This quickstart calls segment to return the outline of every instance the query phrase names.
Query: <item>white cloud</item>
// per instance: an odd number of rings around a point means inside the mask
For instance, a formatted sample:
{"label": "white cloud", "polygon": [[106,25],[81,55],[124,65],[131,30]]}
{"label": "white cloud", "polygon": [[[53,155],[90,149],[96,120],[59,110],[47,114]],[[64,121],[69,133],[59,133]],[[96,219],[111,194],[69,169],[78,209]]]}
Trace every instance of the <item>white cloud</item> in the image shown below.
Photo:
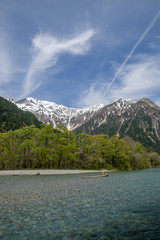
{"label": "white cloud", "polygon": [[11,65],[10,60],[8,55],[5,51],[4,52],[2,48],[2,51],[0,47],[0,53],[1,51],[0,58],[0,74],[1,78],[0,81],[0,85],[4,85],[2,84],[9,82],[10,80],[11,70],[12,72],[11,67]]}
{"label": "white cloud", "polygon": [[160,100],[156,100],[155,102],[160,108]]}
{"label": "white cloud", "polygon": [[159,70],[160,62],[160,55],[154,56],[142,55],[144,56],[139,56],[139,57],[135,63],[129,64],[125,67],[119,78],[120,82],[119,86],[115,86],[117,87],[113,89],[111,89],[110,93],[113,97],[117,97],[132,98],[138,99],[142,97],[150,97],[155,96],[158,91],[159,93],[160,87],[160,68]]}
{"label": "white cloud", "polygon": [[67,52],[74,55],[79,55],[84,54],[88,51],[90,47],[90,43],[89,41],[94,34],[95,34],[95,29],[91,29],[71,39],[67,40],[59,40],[54,37],[50,34],[46,33],[44,34],[42,33],[36,36],[32,41],[33,47],[31,51],[32,53],[32,60],[29,67],[28,71],[26,75],[25,80],[23,92],[21,97],[25,97],[26,96],[38,88],[41,83],[40,78],[38,78],[40,74],[46,70],[48,68],[55,66],[60,55],[66,52]]}
{"label": "white cloud", "polygon": [[159,105],[159,99],[155,100],[155,95],[159,98],[160,86],[160,56],[158,55],[153,56],[147,55],[139,55],[134,59],[134,63],[129,64],[125,66],[118,79],[110,89],[105,96],[104,93],[106,88],[106,84],[104,81],[100,83],[92,84],[90,88],[82,93],[81,93],[77,102],[77,105],[86,106],[92,105],[98,102],[107,104],[115,100],[115,99],[122,98],[126,99],[131,98],[137,100],[144,97],[153,98]]}
{"label": "white cloud", "polygon": [[6,42],[6,37],[5,35],[1,30],[0,35],[1,35],[0,42],[0,86],[2,86],[7,83],[11,80],[11,75],[13,72],[13,63],[10,56],[9,50],[6,45],[7,45]]}
{"label": "white cloud", "polygon": [[106,84],[97,82],[98,83],[92,83],[89,89],[87,90],[85,90],[79,94],[77,102],[77,106],[80,107],[92,106],[93,105],[97,103],[104,103],[106,104],[110,102],[110,98],[105,96],[104,93],[104,89],[106,88]]}
{"label": "white cloud", "polygon": [[111,87],[115,81],[116,79],[120,74],[127,63],[134,53],[137,48],[141,43],[144,39],[148,33],[156,23],[160,17],[160,10],[159,10],[150,23],[142,34],[133,47],[126,58],[125,59],[120,67],[113,78],[108,87],[105,91],[104,94],[106,94],[106,93]]}
{"label": "white cloud", "polygon": [[[14,45],[13,42],[11,45],[11,41],[8,34],[0,29],[0,72],[0,91],[4,92],[4,90],[7,94],[11,92],[9,90],[11,83],[12,85],[18,81],[16,75],[17,74],[24,74],[26,69],[22,66],[22,60],[19,64],[17,61],[19,54],[18,47]],[[12,86],[11,93],[13,94],[14,91]],[[14,48],[13,49],[12,45],[13,44]],[[14,89],[17,90],[17,89],[18,88]]]}
{"label": "white cloud", "polygon": [[160,49],[160,45],[158,43],[152,42],[150,44],[149,42],[149,46],[148,44],[149,48],[150,48],[154,50],[159,50]]}

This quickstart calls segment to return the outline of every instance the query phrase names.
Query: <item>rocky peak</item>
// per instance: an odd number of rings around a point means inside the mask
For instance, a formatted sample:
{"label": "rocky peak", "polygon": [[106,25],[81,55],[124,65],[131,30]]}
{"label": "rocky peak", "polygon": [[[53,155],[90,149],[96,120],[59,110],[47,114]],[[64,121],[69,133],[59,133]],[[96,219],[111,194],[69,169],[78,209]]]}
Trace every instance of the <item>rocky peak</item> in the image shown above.
{"label": "rocky peak", "polygon": [[134,100],[130,99],[125,99],[119,98],[121,99],[116,100],[110,104],[106,106],[106,110],[110,113],[118,115],[120,115],[133,105],[136,103]]}
{"label": "rocky peak", "polygon": [[150,107],[154,108],[158,110],[160,109],[160,107],[150,100],[151,99],[145,98],[140,99],[138,102],[142,102],[141,103],[143,102],[150,106]]}

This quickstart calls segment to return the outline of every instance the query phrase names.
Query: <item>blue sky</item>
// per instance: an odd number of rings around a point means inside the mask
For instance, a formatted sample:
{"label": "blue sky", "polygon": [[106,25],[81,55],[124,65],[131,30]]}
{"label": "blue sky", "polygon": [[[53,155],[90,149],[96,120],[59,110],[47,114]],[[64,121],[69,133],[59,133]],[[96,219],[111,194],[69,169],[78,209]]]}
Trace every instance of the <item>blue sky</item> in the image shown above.
{"label": "blue sky", "polygon": [[33,97],[42,100],[47,100],[70,107],[83,107],[92,105],[99,102],[107,104],[118,98],[131,98],[135,100],[146,97],[160,105],[160,14],[160,0],[154,0],[56,0],[0,0],[0,94],[8,97],[12,97],[16,101],[26,97]]}

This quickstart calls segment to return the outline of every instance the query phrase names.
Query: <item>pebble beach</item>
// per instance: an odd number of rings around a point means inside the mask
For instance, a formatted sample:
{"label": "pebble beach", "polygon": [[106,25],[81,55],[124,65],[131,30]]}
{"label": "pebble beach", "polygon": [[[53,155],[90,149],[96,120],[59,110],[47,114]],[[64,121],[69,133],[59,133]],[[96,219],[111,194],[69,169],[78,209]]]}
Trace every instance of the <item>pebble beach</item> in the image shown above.
{"label": "pebble beach", "polygon": [[0,176],[13,176],[34,175],[63,175],[74,174],[78,174],[95,173],[100,173],[103,171],[99,170],[0,170]]}

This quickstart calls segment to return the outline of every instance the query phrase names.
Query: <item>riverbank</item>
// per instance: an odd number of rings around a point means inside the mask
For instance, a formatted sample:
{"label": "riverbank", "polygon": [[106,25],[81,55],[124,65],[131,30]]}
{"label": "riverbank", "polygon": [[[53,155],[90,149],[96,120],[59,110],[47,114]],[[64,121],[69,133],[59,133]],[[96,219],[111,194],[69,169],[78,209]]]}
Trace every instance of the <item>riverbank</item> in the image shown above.
{"label": "riverbank", "polygon": [[[0,176],[12,176],[35,175],[63,175],[74,174],[78,174],[95,173],[99,173],[103,172],[100,170],[61,170],[57,169],[59,170],[0,170]],[[107,172],[111,172],[113,170],[107,170]]]}

